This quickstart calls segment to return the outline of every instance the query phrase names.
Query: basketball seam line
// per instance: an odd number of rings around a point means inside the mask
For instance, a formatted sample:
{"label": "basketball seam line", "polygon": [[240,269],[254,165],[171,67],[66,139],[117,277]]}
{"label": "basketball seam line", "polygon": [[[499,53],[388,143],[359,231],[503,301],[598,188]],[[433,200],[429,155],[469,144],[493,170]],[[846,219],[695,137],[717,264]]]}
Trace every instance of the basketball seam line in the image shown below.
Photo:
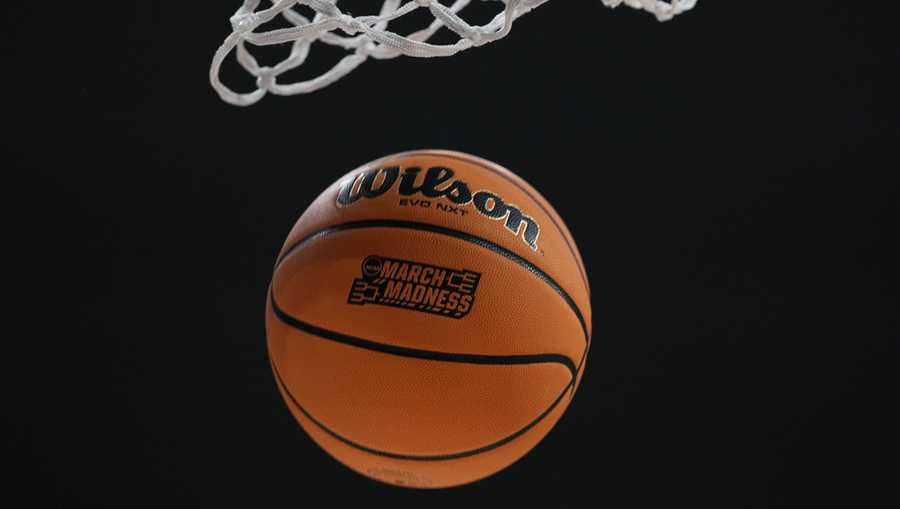
{"label": "basketball seam line", "polygon": [[570,389],[576,384],[577,376],[566,386],[561,394],[546,411],[541,414],[533,421],[517,432],[501,440],[477,449],[454,454],[427,456],[420,456],[406,455],[377,450],[352,441],[340,435],[323,424],[312,416],[299,402],[284,382],[275,363],[270,361],[277,382],[289,399],[309,420],[326,433],[335,439],[351,447],[370,454],[399,460],[416,461],[448,461],[470,457],[489,452],[504,446],[524,435],[546,418],[563,400]]}
{"label": "basketball seam line", "polygon": [[[590,296],[591,292],[585,268],[579,258],[575,253],[575,249],[570,240],[552,214],[532,193],[528,188],[522,185],[513,178],[506,174],[484,164],[477,158],[466,158],[461,155],[451,154],[440,154],[444,157],[459,159],[467,162],[479,164],[479,167],[483,168],[502,178],[513,185],[528,196],[547,216],[560,233],[574,260],[581,276],[587,292]],[[407,154],[418,154],[427,155],[427,151],[412,151]]]}
{"label": "basketball seam line", "polygon": [[378,228],[399,228],[430,232],[457,238],[492,251],[514,262],[533,274],[551,287],[567,304],[575,314],[584,333],[586,343],[590,343],[590,337],[584,317],[577,305],[572,298],[552,277],[535,265],[519,255],[488,240],[460,231],[431,224],[400,220],[364,220],[337,224],[319,230],[296,242],[277,260],[274,271],[276,271],[283,261],[295,251],[308,242],[342,231],[359,229]]}
{"label": "basketball seam line", "polygon": [[555,363],[563,365],[570,373],[573,379],[577,377],[578,369],[572,359],[560,354],[498,355],[461,354],[418,349],[377,342],[327,329],[302,321],[284,311],[278,304],[275,297],[274,289],[270,289],[271,308],[278,319],[290,327],[320,338],[355,347],[386,354],[433,361],[481,365],[522,365],[548,363]]}

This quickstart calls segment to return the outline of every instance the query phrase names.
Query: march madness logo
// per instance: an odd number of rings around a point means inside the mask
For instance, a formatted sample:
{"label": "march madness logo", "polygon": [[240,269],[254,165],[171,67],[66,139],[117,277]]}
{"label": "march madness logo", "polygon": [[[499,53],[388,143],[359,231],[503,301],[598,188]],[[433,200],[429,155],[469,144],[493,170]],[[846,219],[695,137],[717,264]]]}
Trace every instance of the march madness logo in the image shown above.
{"label": "march madness logo", "polygon": [[386,258],[377,256],[369,256],[362,263],[362,278],[354,280],[347,303],[357,305],[376,304],[430,313],[458,319],[465,317],[472,309],[481,274],[472,271],[452,269],[410,261]]}

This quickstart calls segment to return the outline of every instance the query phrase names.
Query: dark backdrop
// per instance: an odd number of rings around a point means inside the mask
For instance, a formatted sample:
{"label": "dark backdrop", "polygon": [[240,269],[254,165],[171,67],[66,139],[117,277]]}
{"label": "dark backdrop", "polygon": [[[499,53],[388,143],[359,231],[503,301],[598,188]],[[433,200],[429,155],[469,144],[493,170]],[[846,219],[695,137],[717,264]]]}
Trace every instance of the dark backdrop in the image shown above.
{"label": "dark backdrop", "polygon": [[[238,2],[121,2],[83,6],[65,2],[43,11],[36,1],[8,7],[6,58],[7,175],[29,177],[28,187],[7,187],[7,204],[25,200],[7,216],[20,238],[6,249],[28,260],[7,269],[28,279],[27,288],[10,296],[25,307],[26,329],[7,335],[7,457],[15,467],[6,489],[64,507],[224,506],[261,507],[369,504],[403,507],[465,505],[799,507],[836,501],[862,508],[897,504],[897,466],[900,252],[892,246],[898,231],[898,47],[895,27],[883,11],[849,2],[780,2],[776,5],[702,0],[695,11],[664,25],[632,10],[607,11],[598,2],[556,0],[518,22],[510,38],[448,59],[369,62],[349,78],[315,95],[265,99],[248,110],[222,104],[207,83],[208,64]],[[407,492],[368,481],[337,464],[305,437],[278,396],[266,359],[263,318],[265,292],[276,252],[295,220],[315,196],[339,175],[378,156],[413,148],[445,148],[470,152],[501,163],[531,181],[566,218],[584,254],[594,292],[594,346],[584,384],[564,419],[534,453],[494,478],[468,487],[436,493]],[[225,76],[238,86],[248,84],[230,59]],[[567,14],[595,24],[567,29]],[[310,64],[325,67],[332,52]]]}

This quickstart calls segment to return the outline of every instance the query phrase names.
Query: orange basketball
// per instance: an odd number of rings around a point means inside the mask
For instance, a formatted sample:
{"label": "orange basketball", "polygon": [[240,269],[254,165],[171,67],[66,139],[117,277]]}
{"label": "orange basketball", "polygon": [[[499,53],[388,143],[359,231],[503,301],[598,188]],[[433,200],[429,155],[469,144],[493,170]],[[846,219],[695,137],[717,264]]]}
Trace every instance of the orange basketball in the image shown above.
{"label": "orange basketball", "polygon": [[470,155],[444,151],[416,151],[389,156],[352,171],[321,194],[293,227],[277,260],[267,302],[268,351],[276,381],[288,407],[312,439],[341,463],[364,475],[386,483],[413,488],[442,488],[470,483],[500,471],[524,456],[545,437],[568,407],[584,372],[592,332],[588,279],[572,235],[549,203],[522,179],[498,165]]}

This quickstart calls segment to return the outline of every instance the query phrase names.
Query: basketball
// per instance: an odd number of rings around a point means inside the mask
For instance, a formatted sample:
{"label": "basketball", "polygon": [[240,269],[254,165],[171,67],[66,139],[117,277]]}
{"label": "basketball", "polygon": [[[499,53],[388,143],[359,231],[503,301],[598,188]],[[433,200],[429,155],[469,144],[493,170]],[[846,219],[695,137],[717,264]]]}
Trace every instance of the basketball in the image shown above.
{"label": "basketball", "polygon": [[268,351],[275,380],[288,408],[308,435],[331,456],[353,470],[381,482],[411,488],[443,488],[467,484],[495,474],[523,457],[545,438],[569,406],[584,373],[591,337],[590,292],[585,268],[572,235],[550,204],[525,181],[498,165],[470,155],[445,151],[416,151],[384,157],[348,173],[321,194],[295,224],[278,255],[268,295],[266,318]]}

